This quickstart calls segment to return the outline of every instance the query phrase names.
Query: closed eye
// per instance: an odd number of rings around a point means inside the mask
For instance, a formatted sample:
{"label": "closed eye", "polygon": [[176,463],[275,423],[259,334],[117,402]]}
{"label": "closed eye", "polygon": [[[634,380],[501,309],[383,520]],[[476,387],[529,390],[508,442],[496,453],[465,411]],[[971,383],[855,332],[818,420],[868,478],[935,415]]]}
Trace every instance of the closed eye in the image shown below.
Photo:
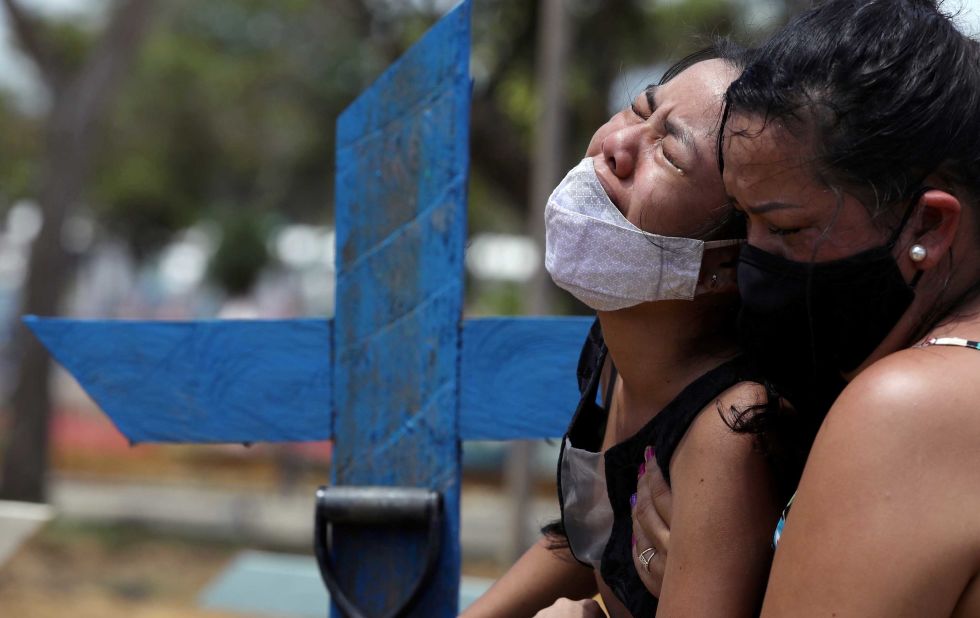
{"label": "closed eye", "polygon": [[680,173],[683,174],[684,170],[679,166],[673,157],[669,154],[667,150],[664,146],[664,139],[660,138],[657,143],[660,149],[665,160]]}
{"label": "closed eye", "polygon": [[770,224],[767,228],[770,234],[778,236],[787,236],[795,234],[805,229],[801,227],[795,228],[781,228]]}
{"label": "closed eye", "polygon": [[[729,196],[729,204],[733,209],[733,215],[735,219],[743,221],[747,228],[751,223],[751,218],[742,206],[733,198]],[[765,227],[770,234],[783,237],[792,235],[801,232],[806,227],[784,228],[770,224]]]}

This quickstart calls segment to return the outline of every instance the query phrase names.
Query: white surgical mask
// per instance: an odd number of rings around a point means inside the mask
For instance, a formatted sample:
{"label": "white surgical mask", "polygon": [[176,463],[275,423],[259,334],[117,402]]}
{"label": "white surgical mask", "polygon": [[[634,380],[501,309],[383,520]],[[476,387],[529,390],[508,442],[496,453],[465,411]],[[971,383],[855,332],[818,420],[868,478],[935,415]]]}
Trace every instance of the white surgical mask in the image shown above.
{"label": "white surgical mask", "polygon": [[737,245],[742,240],[703,241],[695,239],[663,236],[641,230],[630,222],[611,201],[598,179],[592,158],[586,158],[571,170],[550,196],[545,210],[546,236],[545,266],[555,283],[595,310],[613,311],[652,301],[667,300],[690,300],[694,298],[705,249]]}

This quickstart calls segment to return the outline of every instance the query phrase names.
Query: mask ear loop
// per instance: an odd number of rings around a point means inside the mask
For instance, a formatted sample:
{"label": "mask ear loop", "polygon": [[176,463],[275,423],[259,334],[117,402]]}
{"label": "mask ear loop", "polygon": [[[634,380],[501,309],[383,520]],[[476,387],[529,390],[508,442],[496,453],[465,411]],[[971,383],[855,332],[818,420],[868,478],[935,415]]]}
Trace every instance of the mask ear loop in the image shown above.
{"label": "mask ear loop", "polygon": [[[896,245],[901,234],[911,217],[920,198],[933,187],[925,186],[921,186],[913,195],[900,223],[893,232],[891,237],[886,246],[890,252]],[[925,271],[918,270],[909,284],[909,287],[914,290]]]}

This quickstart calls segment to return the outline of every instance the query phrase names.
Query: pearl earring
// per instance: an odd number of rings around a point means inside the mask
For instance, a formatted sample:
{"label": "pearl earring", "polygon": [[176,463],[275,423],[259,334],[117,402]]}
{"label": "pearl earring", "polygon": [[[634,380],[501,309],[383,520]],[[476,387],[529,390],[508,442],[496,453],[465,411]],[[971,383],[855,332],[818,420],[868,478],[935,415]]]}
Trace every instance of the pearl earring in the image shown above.
{"label": "pearl earring", "polygon": [[921,262],[925,260],[927,256],[927,252],[926,248],[919,244],[914,244],[909,250],[909,256],[912,261],[917,263]]}

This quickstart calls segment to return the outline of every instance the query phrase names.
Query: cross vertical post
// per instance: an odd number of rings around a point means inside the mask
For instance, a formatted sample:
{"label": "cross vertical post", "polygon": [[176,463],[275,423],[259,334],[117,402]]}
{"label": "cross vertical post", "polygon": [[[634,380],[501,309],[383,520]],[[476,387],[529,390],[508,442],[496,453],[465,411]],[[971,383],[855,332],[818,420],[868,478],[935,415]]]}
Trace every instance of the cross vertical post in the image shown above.
{"label": "cross vertical post", "polygon": [[[334,450],[331,475],[333,485],[386,485],[430,488],[441,492],[445,511],[441,555],[436,571],[413,614],[421,616],[456,615],[460,562],[458,542],[459,520],[460,452],[459,417],[461,332],[469,143],[470,80],[469,75],[470,5],[466,1],[439,22],[340,116],[337,126],[336,230],[337,300],[333,334]],[[414,536],[398,529],[339,526],[334,528],[333,552],[342,585],[368,615],[380,615],[404,598],[418,572],[426,550],[424,535]]]}

